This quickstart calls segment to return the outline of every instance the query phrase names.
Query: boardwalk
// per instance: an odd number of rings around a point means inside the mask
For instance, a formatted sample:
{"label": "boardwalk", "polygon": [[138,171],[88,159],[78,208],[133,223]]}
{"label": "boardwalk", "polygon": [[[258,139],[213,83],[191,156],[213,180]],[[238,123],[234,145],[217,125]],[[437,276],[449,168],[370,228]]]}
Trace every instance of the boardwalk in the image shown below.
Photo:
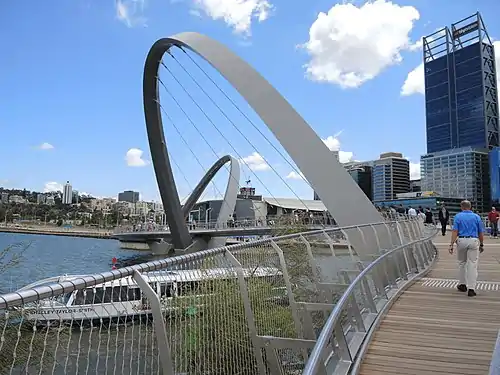
{"label": "boardwalk", "polygon": [[365,375],[399,374],[412,375],[463,375],[483,375],[488,374],[492,354],[500,325],[500,240],[485,240],[485,252],[481,256],[479,264],[479,283],[477,289],[478,296],[473,298],[456,290],[457,265],[455,253],[452,257],[448,254],[449,236],[443,237],[439,234],[434,241],[439,250],[439,257],[429,274],[411,287],[396,301],[376,332],[361,366],[360,374]]}

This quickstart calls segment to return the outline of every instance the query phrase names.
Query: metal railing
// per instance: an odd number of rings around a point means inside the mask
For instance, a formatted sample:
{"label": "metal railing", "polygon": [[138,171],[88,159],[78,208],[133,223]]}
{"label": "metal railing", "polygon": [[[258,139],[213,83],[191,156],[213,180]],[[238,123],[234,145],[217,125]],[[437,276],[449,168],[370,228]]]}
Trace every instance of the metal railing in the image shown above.
{"label": "metal railing", "polygon": [[[296,233],[174,257],[93,275],[47,279],[40,285],[31,285],[16,292],[0,296],[0,373],[75,374],[247,374],[300,374],[307,364],[306,373],[347,365],[354,357],[380,306],[388,300],[396,285],[427,265],[432,257],[429,230],[416,221],[388,222]],[[360,236],[367,248],[374,249],[369,259],[359,257],[350,244],[354,236]],[[359,274],[350,286],[351,277]]]}
{"label": "metal railing", "polygon": [[[302,217],[296,218],[288,216],[271,216],[264,219],[254,218],[242,218],[235,221],[226,221],[220,224],[217,220],[209,221],[201,221],[194,224],[188,224],[190,230],[216,230],[239,229],[268,228],[275,228],[301,225],[307,228],[330,227],[334,226],[333,220],[327,218],[317,217],[312,218],[306,217]],[[169,230],[168,225],[164,225],[148,223],[143,223],[135,226],[128,225],[115,228],[114,233],[118,234],[148,232],[160,232]]]}
{"label": "metal railing", "polygon": [[[309,357],[302,375],[351,374],[357,374],[372,334],[377,327],[377,320],[382,316],[391,300],[418,277],[420,273],[429,269],[438,252],[432,242],[436,232],[435,227],[427,227],[427,234],[419,238],[415,236],[410,236],[410,243],[404,243],[396,248],[386,252],[362,270],[350,284],[336,305],[323,328]],[[347,319],[352,325],[347,329],[343,322]]]}

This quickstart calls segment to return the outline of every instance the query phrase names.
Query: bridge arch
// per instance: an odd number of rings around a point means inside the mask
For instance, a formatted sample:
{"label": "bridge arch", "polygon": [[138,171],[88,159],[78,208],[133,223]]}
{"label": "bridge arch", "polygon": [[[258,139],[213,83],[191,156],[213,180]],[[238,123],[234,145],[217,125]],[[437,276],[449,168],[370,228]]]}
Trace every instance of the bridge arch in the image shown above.
{"label": "bridge arch", "polygon": [[204,191],[220,169],[226,164],[230,162],[230,169],[222,206],[217,217],[217,226],[222,227],[224,223],[226,223],[230,215],[232,215],[235,209],[240,179],[240,168],[239,161],[230,155],[225,155],[215,162],[212,166],[206,173],[194,189],[184,205],[182,207],[182,211],[184,223],[188,217],[190,212],[196,204]]}
{"label": "bridge arch", "polygon": [[[174,248],[186,248],[192,242],[185,222],[167,151],[163,129],[157,76],[163,55],[173,46],[189,49],[203,58],[215,68],[242,96],[261,118],[288,153],[304,175],[339,225],[346,226],[373,223],[381,221],[381,216],[357,184],[345,170],[315,132],[279,93],[275,88],[247,63],[222,44],[204,35],[193,32],[184,32],[155,42],[149,52],[145,62],[143,82],[143,101],[148,138],[156,177],[171,232]],[[350,238],[357,251],[369,254],[370,250],[365,240],[361,243]]]}

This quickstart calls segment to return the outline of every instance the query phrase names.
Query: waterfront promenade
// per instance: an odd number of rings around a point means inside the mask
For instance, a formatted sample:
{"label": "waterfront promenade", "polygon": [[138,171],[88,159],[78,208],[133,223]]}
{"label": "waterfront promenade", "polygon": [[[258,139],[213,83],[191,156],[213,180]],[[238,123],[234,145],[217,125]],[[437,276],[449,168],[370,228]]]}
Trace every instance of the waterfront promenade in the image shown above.
{"label": "waterfront promenade", "polygon": [[114,233],[110,230],[99,230],[88,228],[66,228],[51,226],[0,226],[0,233],[14,233],[38,235],[67,236],[65,237],[83,237],[101,239],[114,239]]}
{"label": "waterfront promenade", "polygon": [[448,251],[450,237],[438,235],[433,239],[438,251],[438,256],[430,272],[423,278],[408,288],[394,304],[379,326],[364,358],[360,373],[364,375],[393,374],[424,375],[456,374],[479,375],[487,375],[500,326],[500,241],[487,238],[485,242],[485,251],[480,256],[477,296],[472,298],[457,290],[457,265],[456,254],[450,255]]}

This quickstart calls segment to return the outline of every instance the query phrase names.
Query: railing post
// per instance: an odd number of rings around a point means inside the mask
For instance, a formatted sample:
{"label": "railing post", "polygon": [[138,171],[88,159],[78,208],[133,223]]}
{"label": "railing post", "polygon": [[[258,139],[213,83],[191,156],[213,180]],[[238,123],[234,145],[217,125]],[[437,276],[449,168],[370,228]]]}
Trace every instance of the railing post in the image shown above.
{"label": "railing post", "polygon": [[365,248],[367,248],[367,244],[365,236],[363,232],[360,227],[357,227],[357,229],[359,232],[363,243]]}
{"label": "railing post", "polygon": [[400,246],[404,244],[404,234],[402,230],[401,222],[396,222],[396,230],[398,237]]}
{"label": "railing post", "polygon": [[380,249],[381,249],[379,237],[376,229],[374,225],[372,224],[370,224],[370,226],[374,233],[376,241],[377,249],[377,254],[378,254]]}
{"label": "railing post", "polygon": [[354,254],[352,244],[350,240],[348,234],[347,236],[347,232],[342,229],[340,231],[345,238],[347,243],[349,252],[352,261],[353,259],[354,261]]}
{"label": "railing post", "polygon": [[[373,295],[372,295],[368,281],[367,281],[365,277],[362,281],[362,289],[363,289],[362,293],[367,304],[368,309],[373,313],[377,313],[377,309],[375,304]],[[364,267],[362,262],[357,262],[358,269],[363,272]]]}
{"label": "railing post", "polygon": [[[358,332],[364,332],[366,331],[361,313],[361,311],[354,296],[350,296],[349,301],[349,308],[350,312],[349,316],[352,322],[352,318],[354,318],[354,322],[356,326]],[[342,271],[343,279],[346,284],[350,284],[352,282],[351,281],[347,272],[346,271]]]}
{"label": "railing post", "polygon": [[384,225],[387,231],[389,238],[389,240],[391,247],[392,250],[395,246],[393,240],[392,233],[389,226],[385,221],[384,224]]}
{"label": "railing post", "polygon": [[167,337],[166,329],[161,307],[161,303],[158,295],[143,277],[139,271],[135,270],[133,276],[133,278],[143,293],[146,296],[150,303],[153,319],[154,331],[155,331],[158,349],[158,355],[160,359],[164,375],[174,375],[175,373],[172,361],[170,348]]}
{"label": "railing post", "polygon": [[310,244],[305,237],[301,234],[299,238],[304,244],[306,246],[306,250],[307,252],[309,265],[316,283],[318,283],[321,281],[320,277],[314,257],[312,253],[312,249]]}
{"label": "railing post", "polygon": [[335,325],[334,332],[335,338],[337,342],[339,349],[339,359],[343,361],[350,362],[352,362],[352,358],[346,338],[344,333],[340,319],[339,320]]}
{"label": "railing post", "polygon": [[278,255],[282,273],[286,288],[288,296],[290,308],[291,308],[292,316],[295,325],[298,338],[303,338],[303,336],[300,321],[298,314],[298,311],[291,284],[283,252],[279,246],[271,239],[271,245]]}
{"label": "railing post", "polygon": [[253,348],[254,355],[256,360],[259,373],[259,375],[266,375],[267,373],[262,354],[261,347],[257,338],[257,330],[252,309],[244,274],[241,264],[230,251],[226,250],[225,254],[227,258],[236,270],[241,295],[249,330]]}
{"label": "railing post", "polygon": [[330,249],[333,256],[334,257],[336,257],[335,248],[334,250],[333,241],[331,237],[330,237],[326,231],[324,231],[322,232],[328,243]]}

